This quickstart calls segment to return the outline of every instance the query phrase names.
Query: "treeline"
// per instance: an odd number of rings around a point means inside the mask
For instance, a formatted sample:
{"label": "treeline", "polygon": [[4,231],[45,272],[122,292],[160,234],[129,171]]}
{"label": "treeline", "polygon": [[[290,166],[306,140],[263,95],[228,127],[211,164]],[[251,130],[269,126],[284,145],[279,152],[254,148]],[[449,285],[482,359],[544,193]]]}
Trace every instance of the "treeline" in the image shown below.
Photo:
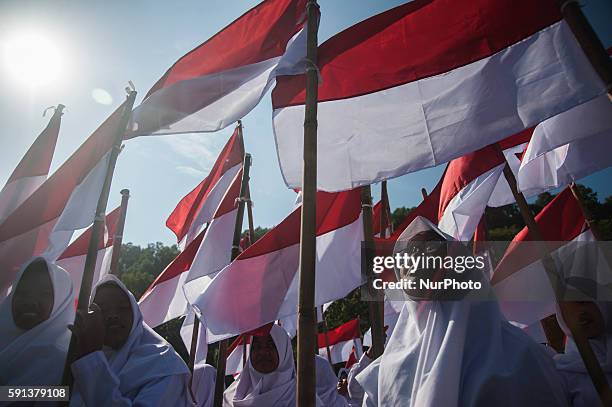
{"label": "treeline", "polygon": [[[166,246],[159,242],[142,247],[129,243],[123,245],[119,266],[120,278],[138,299],[146,289],[168,264],[178,255],[179,251],[176,245]],[[486,220],[490,240],[503,241],[509,241],[525,226],[516,204],[495,208],[486,208]],[[332,329],[353,318],[360,318],[360,324],[363,332],[369,328],[368,303],[361,301],[360,289],[356,289],[344,299],[334,302],[326,313],[327,328]],[[590,188],[578,185],[585,206],[592,216],[604,240],[612,240],[612,195],[600,201],[596,193]],[[187,351],[182,344],[178,333],[182,319],[171,321],[155,329],[171,343],[183,357],[187,358]],[[535,215],[556,196],[547,192],[540,194],[530,207]],[[394,210],[392,214],[393,224],[396,228],[413,208],[399,207]],[[268,228],[256,227],[255,232],[256,241],[267,232]],[[324,329],[322,325],[318,329]],[[243,237],[247,234],[245,230]]]}

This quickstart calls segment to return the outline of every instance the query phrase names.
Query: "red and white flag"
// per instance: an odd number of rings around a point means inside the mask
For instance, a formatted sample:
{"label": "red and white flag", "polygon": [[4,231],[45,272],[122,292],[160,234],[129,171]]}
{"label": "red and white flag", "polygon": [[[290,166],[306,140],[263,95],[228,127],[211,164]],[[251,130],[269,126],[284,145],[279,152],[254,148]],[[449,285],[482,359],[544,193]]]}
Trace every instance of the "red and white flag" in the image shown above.
{"label": "red and white flag", "polygon": [[594,243],[595,239],[585,220],[584,216],[577,201],[568,187],[549,203],[535,218],[545,242],[535,243],[525,243],[534,240],[526,227],[520,231],[513,240],[494,272],[491,283],[499,299],[502,311],[509,320],[523,327],[528,326],[555,312],[555,296],[541,260],[541,248],[543,243],[552,257],[557,271],[566,283],[576,278],[595,282],[601,285],[612,284],[612,275],[606,259]]}
{"label": "red and white flag", "polygon": [[61,121],[61,108],[58,107],[47,125],[28,150],[15,169],[0,192],[0,222],[7,218],[9,214],[28,198],[46,179],[49,171],[58,137]]}
{"label": "red and white flag", "polygon": [[[248,335],[239,335],[228,348],[228,355],[226,361],[226,375],[238,375],[243,369],[244,360],[248,360],[250,349],[252,336]],[[246,359],[244,359],[245,349],[246,351]]]}
{"label": "red and white flag", "polygon": [[[318,189],[328,191],[346,190],[444,163],[495,142],[605,93],[605,86],[592,67],[561,14],[558,1],[540,0],[536,7],[531,0],[417,0],[397,7],[361,22],[334,36],[319,47],[318,63],[322,80],[318,89]],[[301,76],[279,77],[273,93],[274,129],[280,165],[286,184],[293,188],[301,186],[303,145],[301,138],[305,106],[305,77]]]}
{"label": "red and white flag", "polygon": [[139,300],[139,306],[143,315],[143,319],[150,327],[155,327],[175,318],[185,315],[188,311],[188,304],[183,291],[183,285],[194,258],[199,248],[205,233],[204,229],[187,246],[157,277],[147,289]]}
{"label": "red and white flag", "polygon": [[[92,237],[92,227],[90,227],[71,243],[61,255],[57,258],[56,263],[69,273],[72,279],[75,294],[75,298],[78,298],[88,250],[91,237]],[[93,281],[93,285],[103,277],[110,272],[111,261],[112,257],[114,238],[117,227],[117,223],[120,217],[121,207],[119,206],[107,215],[105,221],[105,228],[99,237],[98,251],[94,273]]]}
{"label": "red and white flag", "polygon": [[[270,322],[295,314],[297,309],[300,225],[301,207],[298,207],[278,225],[239,255],[231,264],[218,273],[195,303],[208,328],[210,343],[248,331]],[[363,235],[361,212],[360,190],[332,194],[321,192],[317,193],[316,264],[315,306],[346,296],[350,291],[364,283],[361,273],[361,243]]]}
{"label": "red and white flag", "polygon": [[35,255],[42,255],[53,261],[67,248],[74,231],[85,228],[93,223],[96,209],[106,176],[112,148],[125,110],[129,105],[129,100],[121,105],[77,150],[70,158],[27,199],[0,224],[0,263],[4,267],[0,276],[0,293],[4,292],[12,282],[20,266]]}
{"label": "red and white flag", "polygon": [[362,352],[361,333],[359,327],[359,319],[353,319],[332,330],[326,332],[319,332],[318,338],[319,355],[328,359],[327,345],[329,347],[332,364],[349,361],[348,360],[351,353],[355,348],[357,360],[361,357]]}
{"label": "red and white flag", "polygon": [[308,0],[267,0],[254,7],[208,40],[178,60],[149,91],[141,105],[135,109],[128,137],[152,134],[167,134],[201,132],[213,132],[224,128],[243,117],[257,105],[277,75],[290,75],[304,72],[304,59],[306,55],[305,7]]}
{"label": "red and white flag", "polygon": [[518,188],[527,196],[532,196],[550,189],[561,187],[600,170],[612,166],[612,157],[609,153],[612,149],[612,105],[606,94],[547,120],[536,126],[527,149],[523,155],[517,177]]}
{"label": "red and white flag", "polygon": [[235,226],[237,211],[236,199],[239,197],[242,174],[242,169],[238,170],[225,192],[208,226],[194,239],[188,244],[184,251],[179,254],[154,281],[145,292],[139,301],[144,320],[151,326],[157,326],[169,320],[186,314],[189,310],[187,293],[191,293],[191,302],[197,297],[211,280],[214,274],[230,263],[233,234]]}
{"label": "red and white flag", "polygon": [[204,225],[212,220],[214,214],[236,173],[241,169],[245,154],[243,142],[239,128],[237,127],[219,155],[208,176],[195,188],[181,200],[166,221],[166,226],[176,234],[179,246],[183,249],[198,235]]}
{"label": "red and white flag", "polygon": [[[372,232],[374,236],[381,237],[381,230],[383,230],[385,236],[390,236],[392,232],[392,228],[390,212],[388,203],[384,209],[383,201],[381,200],[374,205],[372,211]],[[382,224],[381,226],[382,221],[383,211],[386,212],[385,223],[384,228]]]}

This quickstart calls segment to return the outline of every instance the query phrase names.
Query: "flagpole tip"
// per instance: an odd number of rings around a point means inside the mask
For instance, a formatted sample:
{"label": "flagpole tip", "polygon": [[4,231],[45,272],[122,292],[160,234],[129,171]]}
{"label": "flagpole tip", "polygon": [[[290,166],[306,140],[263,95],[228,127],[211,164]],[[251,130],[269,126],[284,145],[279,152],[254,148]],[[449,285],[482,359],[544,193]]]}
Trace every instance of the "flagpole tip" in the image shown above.
{"label": "flagpole tip", "polygon": [[131,195],[129,195],[130,193],[129,189],[122,189],[120,192],[120,193],[122,196],[126,196],[128,197]]}

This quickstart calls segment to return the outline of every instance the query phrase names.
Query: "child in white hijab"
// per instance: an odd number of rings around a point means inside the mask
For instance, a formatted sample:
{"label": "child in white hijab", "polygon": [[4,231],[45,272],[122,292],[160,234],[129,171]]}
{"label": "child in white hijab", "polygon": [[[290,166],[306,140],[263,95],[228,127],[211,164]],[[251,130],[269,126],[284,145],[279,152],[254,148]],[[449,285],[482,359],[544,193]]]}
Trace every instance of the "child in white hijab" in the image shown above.
{"label": "child in white hijab", "polygon": [[[0,386],[31,386],[60,385],[71,333],[66,326],[74,320],[74,299],[72,283],[69,275],[58,266],[42,258],[37,258],[26,264],[20,270],[9,294],[0,305]],[[6,405],[1,401],[0,405]]]}
{"label": "child in white hijab", "polygon": [[[476,279],[483,284],[485,299],[471,299],[472,293],[467,293],[461,298],[456,291],[450,293],[457,300],[449,301],[445,293],[438,292],[436,299],[425,297],[407,299],[383,355],[374,361],[356,377],[366,394],[363,406],[434,407],[443,406],[522,406],[563,406],[567,404],[560,377],[556,372],[551,358],[525,334],[504,319],[495,300],[491,299],[487,280],[471,273],[463,276],[462,280]],[[417,217],[397,241],[411,244],[425,234],[430,242],[432,231],[439,241],[453,240],[426,219]]]}
{"label": "child in white hijab", "polygon": [[[74,329],[79,349],[77,360],[72,363],[71,368],[74,378],[74,383],[70,406],[104,407],[109,406],[194,406],[189,389],[190,374],[187,366],[167,342],[144,323],[135,298],[118,278],[109,274],[98,283],[92,295],[92,305],[93,313],[81,317]],[[95,343],[96,337],[103,337],[102,341]]]}
{"label": "child in white hijab", "polygon": [[563,377],[571,407],[593,407],[602,405],[600,398],[591,380],[568,327],[567,322],[578,324],[585,334],[609,382],[612,386],[612,302],[576,301],[574,302],[565,302],[563,308],[563,314],[557,306],[557,319],[561,328],[567,336],[564,354],[555,355],[554,359],[557,368]]}
{"label": "child in white hijab", "polygon": [[238,379],[224,391],[224,406],[247,407],[266,407],[270,406],[285,407],[294,407],[296,402],[296,377],[293,354],[290,337],[284,329],[278,325],[273,324],[268,335],[264,336],[253,336],[251,347],[248,360]]}
{"label": "child in white hijab", "polygon": [[332,367],[327,359],[319,355],[315,355],[316,381],[316,392],[317,396],[320,401],[322,406],[329,407],[348,407],[349,405],[347,399],[338,393],[338,379],[334,372]]}

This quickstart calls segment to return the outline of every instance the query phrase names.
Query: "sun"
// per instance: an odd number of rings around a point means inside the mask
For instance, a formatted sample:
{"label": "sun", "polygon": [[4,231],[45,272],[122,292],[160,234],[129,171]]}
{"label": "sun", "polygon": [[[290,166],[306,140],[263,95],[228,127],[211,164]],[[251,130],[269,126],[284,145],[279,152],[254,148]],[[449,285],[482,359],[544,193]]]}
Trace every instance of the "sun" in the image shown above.
{"label": "sun", "polygon": [[46,36],[33,32],[31,33],[21,33],[13,36],[2,42],[2,53],[3,65],[10,76],[24,85],[35,88],[52,84],[57,81],[60,77],[62,66],[62,57],[61,52],[58,46]]}

